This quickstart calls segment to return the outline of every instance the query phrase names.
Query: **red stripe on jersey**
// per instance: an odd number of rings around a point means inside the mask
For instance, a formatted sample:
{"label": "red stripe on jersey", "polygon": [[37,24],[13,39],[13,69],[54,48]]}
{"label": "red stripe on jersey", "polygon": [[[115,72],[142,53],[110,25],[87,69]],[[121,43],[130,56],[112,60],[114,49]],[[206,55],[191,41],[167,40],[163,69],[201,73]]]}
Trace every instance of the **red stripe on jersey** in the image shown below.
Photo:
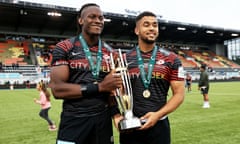
{"label": "red stripe on jersey", "polygon": [[179,74],[178,75],[179,71],[177,70],[172,70],[172,74],[170,80],[183,81],[184,81],[184,78],[178,76]]}
{"label": "red stripe on jersey", "polygon": [[68,51],[69,49],[73,47],[73,45],[70,41],[69,39],[62,41],[57,44],[57,47],[59,47],[63,49],[64,51]]}

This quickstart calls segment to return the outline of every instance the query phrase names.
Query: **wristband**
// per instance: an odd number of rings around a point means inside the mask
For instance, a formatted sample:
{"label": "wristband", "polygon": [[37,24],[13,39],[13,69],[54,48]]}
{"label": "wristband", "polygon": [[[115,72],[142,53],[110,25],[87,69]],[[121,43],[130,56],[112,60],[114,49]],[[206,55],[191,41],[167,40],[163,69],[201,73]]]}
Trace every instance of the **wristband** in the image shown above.
{"label": "wristband", "polygon": [[99,91],[98,86],[98,84],[90,83],[86,85],[81,85],[81,89],[82,95],[83,97],[96,95]]}

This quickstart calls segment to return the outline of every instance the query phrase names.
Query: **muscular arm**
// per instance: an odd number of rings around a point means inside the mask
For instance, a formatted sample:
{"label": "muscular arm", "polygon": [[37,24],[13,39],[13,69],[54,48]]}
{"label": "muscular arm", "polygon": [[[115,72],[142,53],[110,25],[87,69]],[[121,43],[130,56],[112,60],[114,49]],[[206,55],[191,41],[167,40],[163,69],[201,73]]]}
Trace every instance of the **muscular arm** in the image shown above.
{"label": "muscular arm", "polygon": [[171,98],[168,101],[162,108],[155,112],[149,112],[140,119],[147,119],[147,122],[139,129],[141,130],[148,129],[150,127],[154,126],[157,122],[160,119],[177,109],[183,101],[184,99],[184,81],[171,81],[170,84],[171,84],[172,94],[173,94]]}
{"label": "muscular arm", "polygon": [[168,101],[165,106],[158,111],[157,112],[158,117],[160,118],[172,112],[178,108],[183,101],[184,99],[184,81],[171,81],[170,84],[171,84],[172,96]]}
{"label": "muscular arm", "polygon": [[[53,95],[56,99],[71,99],[78,98],[82,96],[81,85],[79,84],[68,83],[69,75],[69,67],[66,65],[62,65],[58,66],[55,66],[51,68],[50,79],[51,79],[49,87],[51,88]],[[122,81],[121,76],[114,75],[111,73],[109,73],[104,79],[104,80],[98,83],[98,86],[99,92],[110,92],[116,89],[117,88],[121,87],[122,83]]]}
{"label": "muscular arm", "polygon": [[80,85],[78,84],[72,84],[67,82],[67,81],[69,78],[69,69],[67,65],[61,65],[59,66],[55,66],[51,68],[50,79],[51,79],[49,87],[51,88],[52,92],[54,97],[58,99],[68,99],[77,98],[81,97],[82,93],[81,95]]}

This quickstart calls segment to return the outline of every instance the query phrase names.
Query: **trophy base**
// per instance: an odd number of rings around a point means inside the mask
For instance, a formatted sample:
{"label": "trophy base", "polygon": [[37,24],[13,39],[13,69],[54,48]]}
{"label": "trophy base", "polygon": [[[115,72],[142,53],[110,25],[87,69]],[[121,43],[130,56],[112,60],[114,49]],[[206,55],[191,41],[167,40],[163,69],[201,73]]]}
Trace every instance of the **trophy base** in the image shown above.
{"label": "trophy base", "polygon": [[128,119],[124,119],[119,122],[119,130],[120,132],[124,132],[136,129],[141,127],[142,125],[142,124],[139,118],[135,117]]}

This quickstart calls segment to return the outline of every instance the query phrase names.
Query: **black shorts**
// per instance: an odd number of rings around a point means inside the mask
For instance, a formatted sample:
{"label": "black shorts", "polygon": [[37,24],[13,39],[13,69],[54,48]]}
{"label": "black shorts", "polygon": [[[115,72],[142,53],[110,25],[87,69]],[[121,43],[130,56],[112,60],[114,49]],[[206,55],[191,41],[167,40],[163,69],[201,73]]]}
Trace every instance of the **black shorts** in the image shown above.
{"label": "black shorts", "polygon": [[62,113],[61,118],[61,122],[59,126],[59,129],[57,139],[57,144],[113,144],[113,138],[112,123],[111,116],[109,110],[107,110],[102,113],[95,116],[86,117],[66,116]]}
{"label": "black shorts", "polygon": [[205,87],[207,88],[203,88],[199,89],[201,90],[201,94],[208,94],[209,88],[210,87]]}
{"label": "black shorts", "polygon": [[124,133],[120,133],[120,143],[123,144],[170,144],[170,129],[169,122],[168,118],[167,118],[163,120],[159,120],[154,127],[151,128],[146,130],[136,130],[132,132]]}

